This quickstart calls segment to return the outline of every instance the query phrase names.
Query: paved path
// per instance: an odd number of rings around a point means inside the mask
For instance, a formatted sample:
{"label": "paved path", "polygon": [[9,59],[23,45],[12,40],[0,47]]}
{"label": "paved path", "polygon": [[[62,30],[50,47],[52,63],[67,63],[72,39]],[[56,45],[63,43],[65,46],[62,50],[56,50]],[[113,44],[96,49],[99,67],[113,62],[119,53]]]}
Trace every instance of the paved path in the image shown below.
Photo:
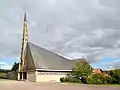
{"label": "paved path", "polygon": [[7,80],[4,80],[0,81],[0,90],[120,90],[120,86],[103,86],[91,85],[77,84],[68,84],[54,83],[39,83],[29,82],[15,81]]}

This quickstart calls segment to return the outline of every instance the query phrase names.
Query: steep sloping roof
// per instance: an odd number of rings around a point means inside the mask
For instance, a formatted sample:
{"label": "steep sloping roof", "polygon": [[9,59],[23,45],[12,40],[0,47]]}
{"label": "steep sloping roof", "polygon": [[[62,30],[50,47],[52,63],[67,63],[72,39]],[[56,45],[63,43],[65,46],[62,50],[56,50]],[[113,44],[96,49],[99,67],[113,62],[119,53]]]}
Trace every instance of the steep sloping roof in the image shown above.
{"label": "steep sloping roof", "polygon": [[36,69],[35,66],[33,58],[31,52],[30,47],[27,45],[26,49],[24,53],[25,53],[24,61],[24,65],[23,70],[32,70]]}
{"label": "steep sloping roof", "polygon": [[35,66],[35,69],[44,69],[59,70],[71,70],[74,65],[75,61],[78,61],[76,60],[70,60],[63,57],[59,55],[47,50],[36,45],[29,42],[28,41],[27,48],[31,51],[28,53],[31,53],[33,62]]}

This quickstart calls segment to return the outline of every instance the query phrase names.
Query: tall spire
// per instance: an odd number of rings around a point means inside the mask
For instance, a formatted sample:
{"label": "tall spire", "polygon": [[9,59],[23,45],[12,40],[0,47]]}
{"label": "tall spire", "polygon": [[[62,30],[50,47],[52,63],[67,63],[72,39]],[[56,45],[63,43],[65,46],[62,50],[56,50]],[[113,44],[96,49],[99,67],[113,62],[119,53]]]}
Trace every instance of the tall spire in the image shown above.
{"label": "tall spire", "polygon": [[21,51],[22,55],[21,54],[22,58],[24,58],[24,54],[25,50],[28,40],[28,31],[27,18],[26,13],[25,11],[24,18],[23,31],[22,43],[22,47]]}
{"label": "tall spire", "polygon": [[23,39],[26,41],[28,41],[28,27],[27,22],[27,18],[26,11],[24,15],[24,19],[23,32]]}
{"label": "tall spire", "polygon": [[27,18],[26,13],[25,11],[24,17],[24,21],[28,22],[27,21]]}
{"label": "tall spire", "polygon": [[[25,11],[24,18],[23,29],[22,40],[21,51],[20,58],[19,71],[20,73],[23,69],[24,65],[25,61],[24,62],[25,58],[24,60],[25,54],[25,50],[27,45],[28,39],[28,31],[27,18],[26,13]],[[18,79],[20,79],[20,75],[18,75]]]}

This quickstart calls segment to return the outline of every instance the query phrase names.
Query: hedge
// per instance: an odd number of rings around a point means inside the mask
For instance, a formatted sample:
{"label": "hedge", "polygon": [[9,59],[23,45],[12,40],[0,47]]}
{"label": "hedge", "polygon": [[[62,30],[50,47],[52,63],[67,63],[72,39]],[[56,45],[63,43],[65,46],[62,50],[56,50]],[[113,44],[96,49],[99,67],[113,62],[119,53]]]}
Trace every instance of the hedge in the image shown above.
{"label": "hedge", "polygon": [[62,82],[70,82],[77,83],[81,83],[81,80],[73,77],[68,76],[70,77],[66,77],[60,78],[61,83]]}

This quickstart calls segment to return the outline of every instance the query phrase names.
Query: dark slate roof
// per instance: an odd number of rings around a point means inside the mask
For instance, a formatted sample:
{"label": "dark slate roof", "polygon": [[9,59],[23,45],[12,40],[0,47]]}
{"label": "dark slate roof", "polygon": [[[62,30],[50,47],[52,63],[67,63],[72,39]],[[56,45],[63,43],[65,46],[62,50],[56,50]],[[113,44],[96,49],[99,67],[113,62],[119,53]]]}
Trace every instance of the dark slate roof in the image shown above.
{"label": "dark slate roof", "polygon": [[47,50],[36,45],[29,42],[27,43],[29,44],[27,44],[30,50],[34,64],[36,69],[49,69],[53,70],[51,69],[56,70],[71,70],[74,65],[75,61],[78,61],[76,60],[70,60],[63,57],[59,55]]}

